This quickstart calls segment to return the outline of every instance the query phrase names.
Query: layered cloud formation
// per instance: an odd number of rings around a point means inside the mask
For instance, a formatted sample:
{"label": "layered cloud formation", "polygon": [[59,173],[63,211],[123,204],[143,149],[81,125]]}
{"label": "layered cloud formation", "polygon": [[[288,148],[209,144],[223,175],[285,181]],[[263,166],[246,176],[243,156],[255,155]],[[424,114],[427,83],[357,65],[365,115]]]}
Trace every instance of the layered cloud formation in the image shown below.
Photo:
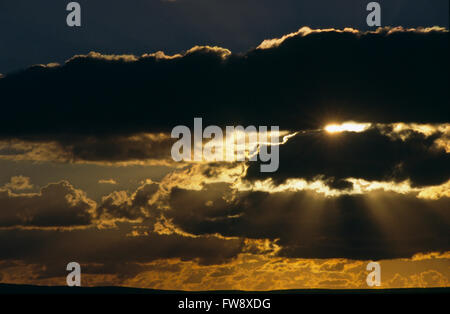
{"label": "layered cloud formation", "polygon": [[410,30],[385,28],[374,32],[360,32],[356,30],[328,30],[316,31],[305,29],[284,38],[263,43],[261,47],[238,56],[225,49],[216,47],[195,47],[182,54],[170,57],[160,53],[140,56],[111,56],[95,53],[71,58],[63,65],[34,66],[26,70],[10,74],[0,80],[0,92],[4,109],[0,122],[0,137],[47,137],[56,134],[127,134],[141,132],[167,131],[177,124],[191,125],[194,117],[201,116],[206,124],[225,125],[279,125],[281,129],[315,128],[333,120],[348,120],[378,122],[445,122],[449,114],[448,95],[448,31],[440,28]]}
{"label": "layered cloud formation", "polygon": [[[162,52],[140,56],[91,54],[74,56],[63,65],[52,64],[35,66],[0,78],[0,92],[3,110],[0,120],[0,162],[19,170],[3,180],[0,191],[0,281],[58,283],[65,273],[65,264],[72,260],[80,262],[93,284],[121,284],[171,289],[222,288],[264,289],[307,287],[360,287],[364,282],[365,260],[383,260],[398,266],[390,266],[387,287],[448,285],[450,205],[450,135],[448,93],[448,30],[436,27],[425,29],[384,28],[370,33],[349,29],[312,30],[306,27],[280,38],[267,40],[245,54],[234,54],[225,48],[200,46],[170,57]],[[202,117],[205,125],[277,125],[289,136],[280,146],[280,166],[276,173],[260,173],[258,162],[173,162],[170,152],[173,142],[169,132],[176,124],[191,125],[195,117]],[[100,194],[92,187],[81,187],[68,179],[57,180],[49,173],[34,174],[42,184],[36,182],[29,169],[43,164],[68,168],[73,179],[81,183],[76,167],[88,165]],[[145,181],[131,184],[129,177],[107,174],[129,171],[131,165],[140,165]],[[419,267],[417,273],[398,272],[406,262]],[[151,174],[156,166],[164,168],[164,176]],[[223,286],[213,282],[220,277]]]}

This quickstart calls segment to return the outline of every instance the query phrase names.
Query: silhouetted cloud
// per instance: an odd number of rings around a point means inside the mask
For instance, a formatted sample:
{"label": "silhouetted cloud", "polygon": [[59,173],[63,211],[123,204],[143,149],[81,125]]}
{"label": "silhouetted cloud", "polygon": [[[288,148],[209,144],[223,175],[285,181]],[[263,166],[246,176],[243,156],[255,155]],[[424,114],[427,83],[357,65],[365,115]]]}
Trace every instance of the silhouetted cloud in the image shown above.
{"label": "silhouetted cloud", "polygon": [[18,191],[24,190],[28,190],[33,188],[33,184],[31,184],[31,180],[29,177],[18,175],[20,176],[15,176],[11,177],[10,182],[4,185],[4,188],[13,190]]}
{"label": "silhouetted cloud", "polygon": [[157,206],[149,204],[152,198],[159,188],[159,185],[154,183],[146,183],[137,189],[130,197],[126,191],[116,191],[102,198],[102,201],[95,214],[102,220],[114,219],[135,220],[145,218],[149,218],[149,211]]}
{"label": "silhouetted cloud", "polygon": [[341,257],[353,259],[376,259],[409,257],[416,253],[432,251],[445,251],[450,249],[448,242],[450,216],[446,210],[450,205],[450,199],[424,200],[416,198],[414,194],[401,194],[389,192],[376,191],[360,195],[346,195],[331,197],[308,191],[271,193],[263,192],[236,192],[223,184],[209,185],[199,191],[174,188],[170,195],[170,209],[163,214],[181,229],[191,234],[219,234],[229,237],[238,237],[274,240],[281,248],[279,255],[289,257],[314,258],[330,258]]}
{"label": "silhouetted cloud", "polygon": [[95,163],[140,163],[144,162],[151,163],[172,163],[170,151],[175,140],[170,138],[170,134],[156,133],[158,134],[140,133],[126,136],[121,135],[85,136],[68,135],[62,136],[56,135],[31,137],[23,139],[6,140],[0,141],[0,158],[6,159],[17,160],[50,161],[80,163],[86,162]]}
{"label": "silhouetted cloud", "polygon": [[41,189],[39,193],[20,194],[16,194],[7,189],[0,189],[0,227],[69,227],[90,225],[92,222],[92,216],[96,207],[96,203],[88,198],[84,192],[74,188],[71,184],[66,181],[60,181],[62,182],[49,184]]}
{"label": "silhouetted cloud", "polygon": [[259,171],[259,162],[250,162],[246,178],[250,180],[262,180],[270,178],[277,184],[282,183],[288,179],[302,178],[313,180],[321,176],[331,187],[340,189],[352,187],[351,183],[344,181],[348,178],[362,178],[369,181],[392,181],[399,182],[409,179],[412,186],[440,185],[450,179],[450,155],[443,146],[436,145],[436,141],[443,138],[443,134],[437,131],[427,136],[421,133],[409,130],[394,136],[389,132],[393,131],[391,126],[380,126],[370,128],[363,132],[344,132],[336,134],[330,134],[324,131],[318,132],[309,132],[298,134],[280,147],[280,162],[279,169],[273,173],[263,173]]}
{"label": "silhouetted cloud", "polygon": [[[4,138],[66,133],[71,134],[127,134],[148,131],[170,130],[178,124],[191,125],[194,117],[203,117],[205,123],[219,125],[278,125],[283,129],[313,128],[331,120],[350,120],[374,122],[444,122],[449,115],[448,96],[448,31],[437,28],[426,30],[384,29],[375,32],[343,31],[334,30],[301,32],[280,40],[277,45],[264,44],[267,49],[254,49],[242,55],[231,54],[228,50],[217,47],[197,47],[171,58],[162,53],[140,56],[105,56],[94,53],[84,56],[75,56],[62,66],[37,66],[7,76],[0,81],[0,92],[4,109],[0,122],[0,136]],[[383,52],[390,52],[388,59]]]}
{"label": "silhouetted cloud", "polygon": [[[319,287],[355,287],[355,283],[364,284],[363,260],[409,258],[416,262],[448,258],[450,213],[448,31],[437,27],[424,29],[382,28],[372,32],[362,32],[354,29],[302,29],[285,37],[265,40],[258,47],[242,54],[234,54],[224,47],[198,46],[172,56],[161,51],[144,55],[107,55],[93,52],[86,55],[75,55],[64,64],[50,63],[3,76],[0,74],[0,87],[3,114],[0,116],[0,159],[40,162],[95,163],[98,165],[126,166],[129,163],[172,165],[171,171],[159,182],[144,180],[134,192],[127,189],[121,179],[102,174],[92,184],[121,182],[120,190],[111,191],[96,202],[89,198],[90,191],[78,190],[67,181],[47,184],[39,192],[24,193],[33,188],[30,178],[9,173],[0,189],[0,269],[15,267],[35,278],[64,277],[67,261],[73,260],[83,264],[83,274],[115,274],[122,279],[138,280],[145,272],[178,271],[192,263],[179,279],[183,287],[199,287],[205,279],[225,278],[236,283],[247,275],[259,277],[251,287],[261,290],[276,286],[275,272],[247,274],[234,271],[247,253],[271,271],[279,266],[273,266],[271,258],[289,264],[296,258],[331,259],[327,261],[309,261],[300,267],[320,269],[313,281]],[[279,125],[281,129],[299,133],[280,146],[280,165],[276,173],[261,173],[258,162],[173,163],[170,152],[174,139],[170,138],[170,131],[175,125],[192,125],[194,117],[202,117],[204,125]],[[448,284],[448,279],[437,270],[419,272],[416,278],[393,274],[389,286]],[[365,122],[368,126],[357,132],[328,133],[324,125],[351,120]],[[200,266],[229,264],[206,271]],[[353,273],[344,275],[347,266],[359,269]],[[231,280],[232,273],[243,277]]]}
{"label": "silhouetted cloud", "polygon": [[68,260],[73,260],[83,264],[96,263],[104,264],[103,272],[113,271],[115,265],[130,265],[149,262],[161,259],[180,258],[178,259],[196,261],[203,265],[224,263],[235,257],[241,252],[243,244],[242,240],[236,239],[222,239],[212,236],[208,236],[193,238],[174,234],[170,235],[161,235],[154,233],[137,236],[131,235],[132,228],[128,225],[122,225],[120,229],[105,229],[100,231],[94,228],[78,229],[70,231],[42,230],[22,230],[18,229],[0,230],[0,260],[20,260],[29,264],[48,265],[50,276],[55,276],[55,271],[60,276],[65,276],[65,266]]}

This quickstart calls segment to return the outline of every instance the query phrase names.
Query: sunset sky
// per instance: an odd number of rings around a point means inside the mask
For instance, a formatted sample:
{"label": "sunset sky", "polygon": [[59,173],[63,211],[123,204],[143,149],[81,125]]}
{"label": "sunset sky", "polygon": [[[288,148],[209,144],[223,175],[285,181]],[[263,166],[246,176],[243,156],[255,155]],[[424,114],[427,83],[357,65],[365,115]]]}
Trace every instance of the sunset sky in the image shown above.
{"label": "sunset sky", "polygon": [[[448,1],[378,1],[382,8],[382,28],[366,25],[366,1],[350,1],[186,0],[79,1],[82,8],[82,28],[70,28],[65,24],[67,12],[61,1],[16,1],[0,2],[0,283],[66,285],[66,265],[73,261],[81,264],[82,286],[122,286],[184,290],[214,290],[221,289],[264,290],[315,288],[366,288],[367,265],[371,260],[381,263],[381,288],[450,287],[450,138]],[[279,126],[281,132],[279,148],[279,169],[275,172],[260,172],[260,161],[173,161],[171,130],[179,124],[192,128],[196,117],[202,117],[204,126]]]}

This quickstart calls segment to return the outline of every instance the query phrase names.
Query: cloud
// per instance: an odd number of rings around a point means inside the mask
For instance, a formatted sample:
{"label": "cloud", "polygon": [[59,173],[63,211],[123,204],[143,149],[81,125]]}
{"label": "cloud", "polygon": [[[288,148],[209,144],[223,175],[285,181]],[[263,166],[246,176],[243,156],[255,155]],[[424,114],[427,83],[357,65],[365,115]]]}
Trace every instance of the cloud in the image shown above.
{"label": "cloud", "polygon": [[[280,38],[267,39],[262,42],[256,49],[267,49],[276,48],[283,44],[286,40],[291,38],[302,37],[312,34],[327,32],[347,33],[358,34],[364,34],[364,32],[361,32],[356,29],[350,28],[346,28],[342,30],[332,28],[328,29],[312,29],[306,26],[299,28],[298,31],[285,35]],[[369,31],[365,34],[370,33]]]}
{"label": "cloud", "polygon": [[75,188],[66,181],[60,181],[62,182],[49,184],[41,189],[39,193],[20,194],[16,194],[7,189],[0,189],[0,227],[67,227],[86,226],[92,224],[92,214],[95,209],[96,203],[88,198],[84,192]]}
{"label": "cloud", "polygon": [[[193,260],[167,259],[160,259],[145,263],[126,262],[122,263],[88,263],[82,264],[82,286],[104,286],[117,285],[157,289],[201,291],[208,290],[252,290],[303,289],[315,288],[328,289],[339,288],[333,284],[346,282],[345,286],[338,286],[342,288],[350,288],[363,289],[367,288],[366,277],[369,273],[365,268],[368,261],[358,261],[342,259],[292,259],[250,254],[239,254],[237,257],[221,264],[200,265]],[[3,277],[4,282],[49,285],[65,285],[65,267],[57,264],[45,266],[41,264],[28,264],[18,261],[2,261],[0,265],[0,273]],[[437,282],[432,280],[421,280],[422,274],[430,272],[430,265],[420,265],[405,261],[391,260],[393,261],[381,261],[382,271],[382,288],[432,287]],[[443,261],[438,264],[433,265],[433,273],[428,275],[442,277],[442,281],[449,283],[445,272],[448,261]]]}
{"label": "cloud", "polygon": [[130,197],[126,191],[116,191],[102,198],[102,200],[96,211],[96,215],[104,224],[107,220],[113,222],[117,220],[131,220],[131,221],[150,217],[150,210],[157,207],[155,205],[151,204],[157,200],[152,200],[159,188],[159,185],[155,183],[146,183],[138,188]]}
{"label": "cloud", "polygon": [[80,138],[63,138],[58,141],[64,151],[69,152],[74,161],[106,161],[117,162],[135,160],[162,159],[170,159],[170,150],[174,141],[168,134],[135,134],[127,136],[109,136]]}
{"label": "cloud", "polygon": [[437,287],[444,287],[448,286],[448,279],[442,274],[441,273],[434,270],[429,270],[431,271],[427,271],[420,274],[420,278],[423,286],[427,286],[428,287],[432,286]]}
{"label": "cloud", "polygon": [[107,184],[116,185],[119,184],[115,181],[117,180],[112,179],[101,179],[97,182],[100,184]]}
{"label": "cloud", "polygon": [[240,251],[258,254],[268,254],[292,258],[334,258],[367,259],[404,258],[432,251],[439,252],[448,251],[448,226],[450,219],[445,210],[450,206],[449,198],[429,199],[417,198],[417,192],[398,193],[381,189],[369,190],[362,194],[339,194],[331,197],[313,190],[300,190],[264,191],[240,189],[232,168],[221,168],[217,165],[218,172],[204,172],[209,168],[205,165],[196,165],[170,174],[159,183],[148,181],[131,194],[125,191],[116,191],[106,196],[97,204],[67,182],[53,183],[41,189],[40,193],[15,194],[8,190],[2,190],[0,194],[0,208],[4,209],[0,220],[3,228],[55,228],[85,226],[95,226],[101,230],[117,230],[124,223],[131,223],[126,237],[142,237],[155,235],[179,236],[183,238],[216,237],[223,239],[239,239],[246,242]]}
{"label": "cloud", "polygon": [[175,140],[171,138],[169,134],[157,133],[140,133],[131,135],[75,136],[77,135],[31,137],[31,138],[7,140],[0,141],[0,158],[4,159],[19,160],[48,161],[80,163],[115,164],[138,164],[142,163],[151,164],[173,164],[170,153],[171,147]]}
{"label": "cloud", "polygon": [[428,253],[419,253],[414,255],[411,259],[413,261],[433,260],[434,259],[450,259],[450,252],[430,252]]}
{"label": "cloud", "polygon": [[76,229],[71,231],[10,229],[6,230],[0,230],[0,261],[21,261],[29,265],[47,265],[39,272],[41,277],[67,276],[65,268],[67,261],[76,261],[83,265],[92,265],[85,270],[92,273],[106,273],[115,274],[119,272],[122,276],[132,275],[147,268],[143,264],[159,260],[179,259],[186,261],[193,261],[201,265],[208,265],[225,263],[236,257],[242,251],[242,241],[238,239],[222,239],[212,236],[206,236],[194,238],[177,235],[160,235],[153,233],[143,236],[126,236],[132,230],[130,226],[125,224],[119,229],[105,229],[99,230],[94,228]]}
{"label": "cloud", "polygon": [[366,36],[372,34],[378,34],[391,35],[397,33],[411,32],[416,33],[444,32],[448,32],[448,30],[442,27],[434,26],[436,27],[429,27],[425,28],[421,27],[417,28],[404,28],[400,26],[398,27],[380,27],[374,31],[362,31],[352,28],[345,28],[342,30],[332,28],[326,29],[312,29],[306,26],[299,28],[298,31],[285,35],[280,38],[268,39],[263,41],[256,49],[269,49],[278,47],[290,38],[303,37],[307,36],[311,34],[330,33],[345,33],[352,34],[358,36]]}
{"label": "cloud", "polygon": [[[170,181],[163,180],[159,183],[147,181],[133,193],[117,191],[105,196],[94,211],[89,211],[91,224],[83,228],[23,228],[24,223],[11,223],[9,228],[0,228],[0,273],[7,282],[50,284],[64,284],[65,266],[70,259],[81,263],[86,285],[118,284],[156,288],[197,290],[212,289],[251,289],[255,290],[301,288],[365,288],[365,261],[376,259],[383,263],[383,284],[391,287],[447,285],[449,280],[438,269],[429,270],[430,264],[414,266],[417,271],[412,274],[401,271],[395,279],[391,267],[383,259],[401,258],[402,263],[445,263],[448,259],[448,226],[450,219],[445,209],[449,207],[449,199],[429,200],[418,199],[415,195],[394,193],[378,190],[359,195],[345,195],[330,197],[310,191],[282,192],[240,191],[235,189],[232,182],[219,182],[203,185],[194,190],[177,187],[184,180],[175,180],[174,186],[164,185]],[[54,222],[59,212],[43,209],[38,204],[45,203],[45,209],[62,202],[60,195],[73,205],[80,207],[86,202],[81,191],[77,191],[66,181],[44,187],[39,194],[5,194],[11,197],[21,197],[10,202],[23,204],[12,209],[14,213],[24,213],[23,208],[36,208],[41,214],[40,218],[29,214],[31,226],[50,225],[35,222],[49,215]],[[174,228],[163,234],[154,229],[157,222],[170,224]],[[12,208],[4,203],[4,194],[0,194],[0,208]],[[189,175],[190,171],[177,170],[179,176]],[[98,228],[112,221],[114,227]],[[0,217],[2,222],[17,219]],[[25,197],[41,199],[28,202]],[[55,225],[64,225],[59,221]]]}
{"label": "cloud", "polygon": [[449,205],[449,198],[444,195],[437,197],[424,197],[423,193],[431,188],[413,188],[408,185],[383,182],[362,182],[358,180],[344,181],[352,183],[354,191],[346,188],[340,193],[324,193],[315,183],[308,187],[297,189],[274,187],[263,189],[259,185],[249,186],[240,180],[245,171],[238,171],[239,167],[232,167],[219,164],[197,164],[169,173],[160,183],[146,182],[133,195],[123,191],[117,191],[104,198],[98,210],[100,221],[106,226],[121,221],[135,221],[141,223],[141,229],[133,232],[137,235],[153,231],[162,234],[177,234],[187,236],[217,235],[227,238],[241,238],[249,241],[244,251],[299,258],[335,258],[368,259],[403,258],[432,250],[439,251],[448,251],[448,224],[450,220],[445,210]]}
{"label": "cloud", "polygon": [[437,145],[438,141],[443,139],[443,134],[438,131],[426,134],[409,129],[393,134],[393,125],[376,125],[362,132],[344,132],[333,134],[321,131],[299,133],[285,144],[280,147],[280,162],[279,169],[274,173],[263,173],[259,171],[259,162],[250,162],[246,177],[249,181],[272,179],[277,186],[290,179],[303,178],[311,181],[320,178],[331,187],[337,189],[352,189],[352,183],[347,178],[357,178],[369,181],[393,181],[398,183],[408,179],[413,187],[440,185],[450,180],[450,155],[442,145]]}
{"label": "cloud", "polygon": [[4,185],[4,188],[19,191],[24,190],[28,190],[33,188],[33,184],[31,184],[31,179],[28,177],[23,176],[19,175],[21,176],[15,176],[11,177],[10,182]]}
{"label": "cloud", "polygon": [[229,185],[217,183],[205,186],[203,190],[171,189],[169,201],[170,209],[163,212],[164,216],[180,229],[193,235],[218,234],[227,237],[239,237],[257,239],[269,239],[279,246],[278,256],[305,258],[325,258],[376,259],[408,257],[420,252],[450,250],[447,242],[449,217],[445,210],[450,204],[448,198],[437,200],[425,200],[416,198],[414,194],[399,194],[391,192],[375,191],[360,195],[343,195],[331,198],[309,191],[267,193],[269,192],[239,192],[231,189]]}
{"label": "cloud", "polygon": [[[4,111],[0,118],[0,159],[50,161],[112,165],[155,162],[172,165],[170,129],[179,124],[191,126],[194,117],[202,116],[205,125],[279,125],[282,130],[300,131],[280,148],[280,167],[278,172],[268,175],[260,174],[258,163],[217,163],[181,164],[159,182],[146,181],[135,191],[114,191],[96,202],[66,181],[48,184],[37,193],[16,193],[32,187],[30,179],[22,176],[12,178],[0,191],[0,267],[2,280],[49,280],[64,277],[67,260],[81,262],[87,278],[97,276],[92,282],[110,282],[157,287],[273,289],[306,286],[322,287],[360,287],[365,284],[364,259],[412,258],[410,262],[425,263],[447,260],[450,217],[446,210],[449,206],[448,49],[448,31],[440,28],[422,29],[383,28],[371,33],[348,29],[313,30],[304,28],[295,33],[265,41],[257,48],[240,55],[221,47],[199,46],[173,56],[160,52],[140,56],[93,53],[74,56],[64,64],[40,65],[0,78],[0,89]],[[392,285],[448,285],[448,279],[438,270],[425,269],[412,275],[401,273],[392,280]],[[325,133],[323,126],[350,120],[365,122],[368,127],[360,132]],[[115,183],[105,178],[98,183]],[[386,58],[385,51],[396,57]]]}
{"label": "cloud", "polygon": [[[133,164],[154,165],[163,165],[181,169],[204,169],[197,171],[191,171],[190,177],[179,176],[171,180],[193,181],[197,176],[199,180],[212,179],[230,181],[224,176],[234,171],[233,178],[245,175],[246,183],[254,188],[262,184],[273,190],[280,190],[284,187],[298,189],[304,187],[315,187],[329,194],[344,193],[360,193],[376,188],[382,187],[387,190],[419,192],[419,197],[428,198],[437,198],[447,195],[448,189],[450,155],[448,150],[450,129],[449,124],[407,124],[403,123],[383,124],[378,123],[369,126],[359,132],[328,132],[325,127],[313,130],[296,130],[289,139],[280,146],[280,167],[275,173],[261,173],[259,162],[224,163],[210,162],[193,163],[187,168],[188,163],[177,163],[173,161],[170,151],[174,140],[166,133],[143,133],[125,136],[117,135],[91,136],[65,136],[52,141],[48,139],[5,140],[0,142],[0,159],[86,163],[105,165],[129,165]],[[222,178],[217,178],[223,172]]]}
{"label": "cloud", "polygon": [[[201,116],[206,124],[225,125],[279,125],[281,129],[294,130],[319,127],[327,122],[351,120],[373,122],[446,122],[448,111],[448,31],[441,29],[423,30],[393,29],[386,28],[380,31],[363,33],[345,30],[313,31],[291,35],[266,49],[253,49],[244,54],[232,54],[227,49],[216,47],[196,47],[175,57],[168,57],[161,53],[140,56],[110,56],[94,53],[72,57],[64,65],[55,67],[41,66],[10,74],[0,80],[0,91],[5,110],[0,119],[0,137],[7,138],[51,136],[58,134],[78,134],[85,135],[155,133],[168,130],[179,124],[191,125],[194,117]],[[383,50],[400,57],[386,59]]]}

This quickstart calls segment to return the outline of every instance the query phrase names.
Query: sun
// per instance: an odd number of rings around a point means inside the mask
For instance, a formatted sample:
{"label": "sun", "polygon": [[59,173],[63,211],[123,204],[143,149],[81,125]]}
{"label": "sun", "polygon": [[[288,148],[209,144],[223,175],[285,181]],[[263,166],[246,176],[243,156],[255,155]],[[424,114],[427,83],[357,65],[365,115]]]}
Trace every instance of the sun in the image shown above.
{"label": "sun", "polygon": [[326,126],[325,126],[324,130],[328,132],[329,133],[352,132],[362,132],[368,129],[371,125],[371,123],[359,123],[351,121],[347,122],[345,122],[341,124],[330,124]]}

